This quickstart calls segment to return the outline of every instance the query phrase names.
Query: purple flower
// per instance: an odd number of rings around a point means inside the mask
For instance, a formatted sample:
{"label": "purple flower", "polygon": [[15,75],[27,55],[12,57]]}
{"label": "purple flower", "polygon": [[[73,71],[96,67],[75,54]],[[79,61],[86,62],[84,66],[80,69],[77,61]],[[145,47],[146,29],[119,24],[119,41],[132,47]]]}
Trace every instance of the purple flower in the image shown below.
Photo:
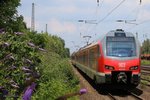
{"label": "purple flower", "polygon": [[10,82],[11,86],[15,88],[19,88],[18,84],[14,81],[12,80],[10,80]]}
{"label": "purple flower", "polygon": [[11,65],[10,70],[16,69],[16,66],[12,66]]}
{"label": "purple flower", "polygon": [[5,42],[3,45],[3,47],[9,47],[11,45],[9,43]]}
{"label": "purple flower", "polygon": [[20,87],[16,84],[11,84],[11,86],[15,88],[19,88]]}
{"label": "purple flower", "polygon": [[8,93],[8,92],[5,88],[0,86],[0,91],[1,91],[3,95],[7,95]]}
{"label": "purple flower", "polygon": [[28,59],[25,59],[25,62],[31,64],[32,64],[32,61]]}
{"label": "purple flower", "polygon": [[4,33],[5,29],[3,28],[1,28],[0,31],[0,33]]}
{"label": "purple flower", "polygon": [[22,67],[22,70],[26,72],[33,72],[31,70],[25,67]]}
{"label": "purple flower", "polygon": [[8,91],[4,89],[2,91],[3,95],[7,95],[8,93]]}
{"label": "purple flower", "polygon": [[42,48],[38,48],[38,50],[45,52],[46,52],[46,50]]}
{"label": "purple flower", "polygon": [[7,57],[4,58],[8,58],[13,55],[11,53],[5,56]]}
{"label": "purple flower", "polygon": [[21,35],[25,33],[19,32],[13,32],[17,35]]}
{"label": "purple flower", "polygon": [[6,55],[5,59],[10,59],[14,60],[15,59],[12,55],[11,53],[7,55]]}
{"label": "purple flower", "polygon": [[13,60],[16,59],[12,56],[11,56],[8,58]]}
{"label": "purple flower", "polygon": [[34,46],[36,45],[30,42],[28,42],[28,45],[32,47],[36,47]]}
{"label": "purple flower", "polygon": [[29,85],[25,91],[24,96],[23,94],[22,100],[31,100],[31,98],[32,94],[34,89],[35,91],[36,83],[33,82],[30,86]]}
{"label": "purple flower", "polygon": [[82,95],[83,94],[87,93],[87,89],[81,89],[79,93]]}

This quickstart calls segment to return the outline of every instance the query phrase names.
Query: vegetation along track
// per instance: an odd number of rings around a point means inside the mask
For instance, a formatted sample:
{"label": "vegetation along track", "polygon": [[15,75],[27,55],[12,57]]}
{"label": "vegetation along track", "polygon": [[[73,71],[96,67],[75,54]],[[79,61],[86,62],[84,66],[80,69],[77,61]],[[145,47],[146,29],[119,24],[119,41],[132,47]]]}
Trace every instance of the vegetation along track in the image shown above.
{"label": "vegetation along track", "polygon": [[141,69],[141,75],[142,73],[141,78],[143,84],[143,80],[145,85],[150,87],[150,66],[142,66]]}

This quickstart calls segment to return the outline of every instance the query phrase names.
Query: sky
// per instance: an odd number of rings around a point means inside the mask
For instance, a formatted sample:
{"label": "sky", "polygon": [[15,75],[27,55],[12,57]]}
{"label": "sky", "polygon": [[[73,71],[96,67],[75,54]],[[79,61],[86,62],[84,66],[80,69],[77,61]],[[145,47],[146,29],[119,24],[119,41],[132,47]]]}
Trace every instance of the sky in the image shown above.
{"label": "sky", "polygon": [[[138,33],[138,38],[141,44],[145,39],[150,38],[150,27],[149,29],[150,23],[150,0],[21,0],[21,6],[18,7],[18,14],[24,16],[24,20],[26,23],[28,28],[31,28],[31,26],[32,3],[36,4],[35,5],[35,30],[39,32],[45,32],[46,28],[46,23],[47,25],[47,30],[49,34],[56,35],[60,37],[65,40],[66,47],[70,49],[71,53],[83,46],[87,44],[86,43],[89,39],[89,43],[94,41],[106,34],[108,32],[112,30],[120,29],[120,28],[128,32],[132,32],[133,34]],[[117,22],[117,20],[125,20],[122,22]],[[88,36],[92,37],[88,39]]]}

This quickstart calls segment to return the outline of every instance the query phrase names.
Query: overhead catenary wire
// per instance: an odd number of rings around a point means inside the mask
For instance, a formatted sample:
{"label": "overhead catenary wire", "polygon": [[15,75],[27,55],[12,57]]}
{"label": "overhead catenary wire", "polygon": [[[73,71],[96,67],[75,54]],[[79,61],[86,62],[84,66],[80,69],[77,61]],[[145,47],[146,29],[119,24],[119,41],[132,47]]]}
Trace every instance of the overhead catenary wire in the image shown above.
{"label": "overhead catenary wire", "polygon": [[96,9],[93,15],[93,18],[94,16],[95,20],[78,20],[78,22],[84,22],[84,24],[88,24],[85,26],[87,27],[85,31],[84,29],[84,33],[83,31],[81,32],[80,33],[80,37],[82,37],[82,36],[85,32],[87,36],[87,33],[89,33],[91,25],[93,26],[93,24],[97,24],[97,22],[99,10],[102,6],[102,5],[104,2],[104,0],[99,1],[101,0],[97,0],[97,4]]}
{"label": "overhead catenary wire", "polygon": [[127,30],[131,30],[138,26],[143,24],[148,23],[150,22],[150,18],[149,20],[146,20],[136,24],[133,24],[135,25],[131,27],[126,29]]}
{"label": "overhead catenary wire", "polygon": [[[88,23],[91,24],[96,24],[94,26],[98,23],[96,22],[98,19],[98,15],[100,11],[99,9],[101,9],[103,4],[104,4],[104,0],[98,1],[100,0],[97,0],[97,5],[96,10],[94,15],[95,19],[96,20],[92,23]],[[90,33],[91,29],[90,26],[92,25],[88,25],[87,29],[85,33],[89,33]],[[96,28],[96,27],[95,26],[95,28]],[[90,34],[88,34],[88,35],[89,35]]]}
{"label": "overhead catenary wire", "polygon": [[[139,16],[141,4],[141,0],[140,2],[140,5],[137,6],[132,10],[131,11],[125,18],[126,19],[119,20],[121,21],[117,20],[117,22],[124,22],[126,24],[131,24],[135,26],[131,26],[133,27],[137,26],[139,23],[136,22],[139,20]],[[135,17],[131,17],[134,13],[135,15]],[[125,28],[128,30],[131,28],[132,27],[129,28]]]}
{"label": "overhead catenary wire", "polygon": [[[127,0],[122,0],[122,1],[109,12],[108,12],[106,16],[99,20],[95,26],[94,24],[94,28],[93,26],[90,31],[94,30],[95,28],[96,30],[97,25],[101,23],[103,21],[114,12],[117,8],[121,6],[121,4],[122,4]],[[104,0],[103,1],[100,3],[104,3]],[[96,34],[95,35],[96,37]]]}
{"label": "overhead catenary wire", "polygon": [[125,0],[123,0],[115,7],[104,17],[100,20],[99,19],[98,24],[105,20],[108,16],[112,14],[119,6],[125,2]]}
{"label": "overhead catenary wire", "polygon": [[[93,29],[87,28],[86,32],[90,31],[96,28],[98,24],[100,24],[102,22],[108,17],[118,8],[127,0],[122,0],[120,3],[111,10],[109,10],[111,11],[107,13],[106,16],[105,15],[102,19],[98,20],[96,25],[93,26],[95,27],[91,28]],[[97,5],[98,3],[97,8],[102,6],[102,3],[105,1],[103,0],[101,2],[101,6],[100,4],[100,1],[98,0],[97,1]],[[137,10],[136,18],[135,19],[139,18],[138,17],[139,10],[138,12]],[[98,15],[98,9],[96,9],[96,14],[94,15]],[[142,1],[143,0],[140,0],[140,6],[142,2]]]}
{"label": "overhead catenary wire", "polygon": [[104,0],[102,0],[100,4],[97,5],[95,14],[96,18],[97,21],[99,10],[99,8],[100,10],[104,2]]}

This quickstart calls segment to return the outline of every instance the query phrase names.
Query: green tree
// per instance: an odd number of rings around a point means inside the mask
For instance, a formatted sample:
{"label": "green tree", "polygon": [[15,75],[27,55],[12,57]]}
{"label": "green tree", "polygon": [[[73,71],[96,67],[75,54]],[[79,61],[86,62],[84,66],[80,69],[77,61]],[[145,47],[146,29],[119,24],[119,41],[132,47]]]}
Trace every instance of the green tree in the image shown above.
{"label": "green tree", "polygon": [[26,25],[23,21],[23,16],[19,16],[17,13],[17,8],[20,4],[20,0],[0,0],[0,28],[4,28],[8,30],[15,31],[20,31],[26,28]]}
{"label": "green tree", "polygon": [[142,45],[142,54],[150,54],[150,39],[147,39],[146,41],[145,39]]}

